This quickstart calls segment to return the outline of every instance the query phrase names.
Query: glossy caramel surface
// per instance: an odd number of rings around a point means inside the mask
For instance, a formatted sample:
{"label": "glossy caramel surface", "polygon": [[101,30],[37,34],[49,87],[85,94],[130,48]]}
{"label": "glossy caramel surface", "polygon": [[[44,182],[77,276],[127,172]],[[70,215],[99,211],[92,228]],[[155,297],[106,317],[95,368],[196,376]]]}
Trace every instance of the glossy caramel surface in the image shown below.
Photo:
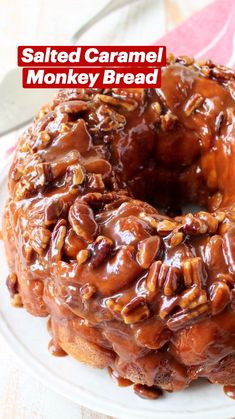
{"label": "glossy caramel surface", "polygon": [[[225,384],[235,384],[235,205],[235,73],[231,70],[208,62],[198,63],[180,58],[170,62],[163,72],[161,89],[111,89],[107,91],[73,89],[61,91],[49,106],[42,108],[33,125],[20,139],[9,175],[10,199],[6,205],[3,223],[3,232],[10,272],[7,284],[12,298],[19,294],[26,309],[33,315],[42,316],[50,315],[53,347],[60,345],[65,349],[65,341],[75,347],[77,335],[107,356],[106,366],[116,370],[115,378],[120,376],[142,385],[157,386],[170,391],[181,390],[198,377],[205,377],[214,382]],[[205,206],[208,210],[178,216],[171,218],[165,214],[167,208],[178,208],[187,203],[195,203]],[[61,338],[61,326],[66,330],[66,337]]]}

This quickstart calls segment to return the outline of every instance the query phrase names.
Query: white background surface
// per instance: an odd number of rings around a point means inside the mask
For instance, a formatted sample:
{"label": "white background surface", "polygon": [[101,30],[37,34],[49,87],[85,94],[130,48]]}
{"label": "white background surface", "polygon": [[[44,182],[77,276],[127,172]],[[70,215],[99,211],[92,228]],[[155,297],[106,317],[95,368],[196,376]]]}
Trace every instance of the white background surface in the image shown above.
{"label": "white background surface", "polygon": [[[16,45],[51,44],[68,44],[69,39],[82,23],[86,21],[108,1],[105,0],[0,0],[0,81],[8,70],[16,66]],[[152,42],[197,10],[208,4],[210,0],[140,0],[117,12],[97,25],[81,39],[81,44],[147,44]],[[65,399],[48,389],[33,378],[20,366],[4,341],[0,338],[0,419],[55,419],[104,418],[104,416],[92,412]],[[0,139],[0,167],[4,164],[6,149],[16,142],[18,132],[14,132]]]}

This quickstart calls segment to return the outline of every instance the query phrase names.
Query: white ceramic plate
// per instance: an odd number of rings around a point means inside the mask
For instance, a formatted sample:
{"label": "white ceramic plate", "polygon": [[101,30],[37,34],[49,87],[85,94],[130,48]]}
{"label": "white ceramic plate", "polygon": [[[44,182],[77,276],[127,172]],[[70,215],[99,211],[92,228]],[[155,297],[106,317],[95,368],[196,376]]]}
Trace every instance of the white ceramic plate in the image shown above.
{"label": "white ceramic plate", "polygon": [[[49,338],[46,328],[46,320],[32,317],[22,309],[13,309],[9,303],[9,298],[4,279],[8,272],[2,241],[0,247],[1,269],[0,296],[0,331],[25,368],[29,369],[34,376],[55,391],[79,404],[99,412],[116,417],[128,419],[190,419],[230,419],[235,417],[235,402],[224,395],[222,387],[201,382],[195,383],[188,389],[180,393],[168,394],[156,401],[143,400],[135,395],[131,387],[119,388],[112,382],[107,372],[93,369],[78,363],[70,357],[58,358],[51,356],[47,349]],[[2,215],[3,207],[7,197],[7,174],[10,162],[8,163],[0,175],[0,216]]]}

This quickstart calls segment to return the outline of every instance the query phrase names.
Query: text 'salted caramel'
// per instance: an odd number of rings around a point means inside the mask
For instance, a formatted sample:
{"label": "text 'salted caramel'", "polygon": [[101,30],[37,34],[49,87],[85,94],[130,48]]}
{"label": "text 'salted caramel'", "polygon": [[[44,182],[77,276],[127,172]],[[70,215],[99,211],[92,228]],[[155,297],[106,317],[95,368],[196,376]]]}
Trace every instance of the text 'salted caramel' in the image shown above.
{"label": "text 'salted caramel'", "polygon": [[[111,87],[107,89],[61,89],[50,104],[42,107],[34,122],[20,138],[9,174],[9,199],[5,207],[3,223],[3,235],[10,272],[7,283],[13,305],[22,305],[32,315],[50,317],[49,328],[52,338],[50,350],[63,356],[65,352],[93,367],[108,368],[114,380],[124,385],[135,383],[134,392],[144,398],[157,399],[163,390],[172,391],[182,390],[199,377],[225,385],[226,394],[234,397],[235,368],[235,71],[208,61],[195,62],[192,58],[169,55],[166,67],[162,71],[161,87],[157,89]],[[194,213],[182,213],[182,206],[195,202],[206,209]]]}
{"label": "text 'salted caramel'", "polygon": [[69,87],[105,88],[116,87],[160,87],[161,79],[161,67],[166,64],[166,47],[162,46],[124,46],[81,47],[75,46],[66,47],[58,46],[20,46],[18,49],[18,66],[23,67],[22,78],[24,88]]}

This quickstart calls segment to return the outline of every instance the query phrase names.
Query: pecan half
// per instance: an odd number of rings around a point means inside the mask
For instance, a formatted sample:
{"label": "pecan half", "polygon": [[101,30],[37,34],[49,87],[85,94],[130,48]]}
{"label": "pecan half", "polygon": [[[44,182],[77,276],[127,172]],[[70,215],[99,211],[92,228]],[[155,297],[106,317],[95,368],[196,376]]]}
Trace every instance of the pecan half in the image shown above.
{"label": "pecan half", "polygon": [[175,232],[174,231],[171,237],[170,236],[169,244],[171,247],[175,247],[182,243],[183,239],[184,241],[184,236],[182,232],[178,231]]}
{"label": "pecan half", "polygon": [[165,295],[169,297],[173,295],[177,290],[180,284],[180,274],[181,272],[179,268],[166,265],[167,264],[163,263],[160,270],[159,275],[159,286],[163,288],[163,291]]}
{"label": "pecan half", "polygon": [[70,167],[70,169],[72,172],[72,185],[75,186],[81,185],[84,182],[85,178],[85,172],[81,165],[78,164],[78,165]]}
{"label": "pecan half", "polygon": [[207,274],[206,273],[204,264],[201,258],[199,257],[192,257],[194,258],[189,258],[183,261],[183,273],[185,286],[188,287],[192,286],[194,284],[201,288],[204,286],[207,278]]}
{"label": "pecan half", "polygon": [[136,257],[139,264],[143,269],[148,269],[151,264],[158,254],[161,246],[161,240],[159,236],[151,236],[141,241],[138,246],[138,250],[137,255]]}
{"label": "pecan half", "polygon": [[54,229],[52,235],[50,249],[50,257],[52,261],[53,262],[57,262],[61,260],[62,256],[62,251],[65,240],[67,230],[66,227],[66,221],[62,219],[60,220],[59,220]]}
{"label": "pecan half", "polygon": [[174,129],[178,120],[177,116],[175,115],[170,111],[168,111],[165,115],[161,115],[160,117],[161,123],[161,127],[163,131],[170,131]]}
{"label": "pecan half", "polygon": [[199,306],[192,310],[182,310],[174,314],[170,318],[166,323],[168,328],[173,331],[176,331],[187,326],[192,323],[199,319],[201,316],[209,312],[210,310],[209,304],[203,304]]}
{"label": "pecan half", "polygon": [[93,212],[91,208],[84,202],[79,199],[77,199],[71,207],[69,211],[68,219],[73,229],[78,236],[82,238],[88,242],[92,242],[98,231],[98,227],[95,221]]}
{"label": "pecan half", "polygon": [[146,280],[146,284],[147,288],[150,293],[156,293],[156,292],[158,288],[158,278],[159,274],[162,264],[161,260],[153,262],[151,266]]}
{"label": "pecan half", "polygon": [[136,323],[145,319],[149,317],[150,312],[145,300],[144,297],[137,296],[122,308],[121,313],[122,316],[125,323],[126,324],[131,324]]}
{"label": "pecan half", "polygon": [[121,98],[116,98],[112,96],[100,94],[95,95],[95,99],[101,100],[100,101],[108,104],[125,108],[128,111],[133,111],[138,105],[138,103],[133,99],[129,99],[128,101],[125,97],[125,100]]}
{"label": "pecan half", "polygon": [[197,307],[198,305],[205,304],[207,301],[207,296],[206,292],[197,286],[194,286],[184,291],[180,296],[178,304],[182,309],[189,308],[191,309]]}
{"label": "pecan half", "polygon": [[169,297],[173,295],[177,290],[180,284],[180,276],[181,272],[179,268],[170,266],[165,264],[160,261],[155,261],[151,266],[146,281],[146,286],[148,290],[152,293],[157,291],[157,289],[163,288],[164,295]]}
{"label": "pecan half", "polygon": [[182,227],[181,225],[180,229],[184,234],[193,235],[197,235],[204,234],[208,232],[208,227],[205,221],[200,219],[194,215],[190,213],[183,218]]}
{"label": "pecan half", "polygon": [[227,305],[231,302],[232,298],[232,295],[229,287],[225,282],[217,281],[216,282],[212,284],[209,291],[210,297],[212,314],[214,315],[219,313],[223,311]]}
{"label": "pecan half", "polygon": [[204,101],[205,100],[203,96],[198,93],[195,93],[190,97],[186,103],[184,109],[184,113],[185,111],[186,116],[190,116],[193,112],[201,106]]}
{"label": "pecan half", "polygon": [[221,65],[217,65],[212,68],[211,73],[212,77],[216,78],[218,80],[223,82],[224,81],[231,80],[231,78],[235,78],[235,72],[234,70]]}
{"label": "pecan half", "polygon": [[29,242],[31,246],[34,250],[37,253],[41,256],[46,248],[48,247],[51,237],[51,231],[43,227],[34,227],[30,235],[30,239]]}
{"label": "pecan half", "polygon": [[157,230],[159,234],[165,235],[168,234],[176,228],[177,224],[176,222],[172,221],[165,219],[167,220],[160,221],[157,226]]}
{"label": "pecan half", "polygon": [[91,264],[93,268],[96,268],[104,262],[111,252],[113,248],[113,241],[110,239],[104,236],[98,236],[94,243],[91,246],[91,254],[92,252],[91,260]]}
{"label": "pecan half", "polygon": [[141,212],[139,215],[139,217],[145,221],[147,223],[148,223],[151,228],[156,229],[157,229],[158,223],[156,219],[150,215],[145,213],[146,212]]}
{"label": "pecan half", "polygon": [[159,315],[161,319],[163,319],[167,317],[178,305],[179,297],[177,296],[169,297],[163,296],[159,308]]}
{"label": "pecan half", "polygon": [[217,218],[211,214],[207,212],[201,211],[197,213],[198,218],[202,221],[207,225],[207,232],[210,233],[214,234],[217,231],[219,222]]}

